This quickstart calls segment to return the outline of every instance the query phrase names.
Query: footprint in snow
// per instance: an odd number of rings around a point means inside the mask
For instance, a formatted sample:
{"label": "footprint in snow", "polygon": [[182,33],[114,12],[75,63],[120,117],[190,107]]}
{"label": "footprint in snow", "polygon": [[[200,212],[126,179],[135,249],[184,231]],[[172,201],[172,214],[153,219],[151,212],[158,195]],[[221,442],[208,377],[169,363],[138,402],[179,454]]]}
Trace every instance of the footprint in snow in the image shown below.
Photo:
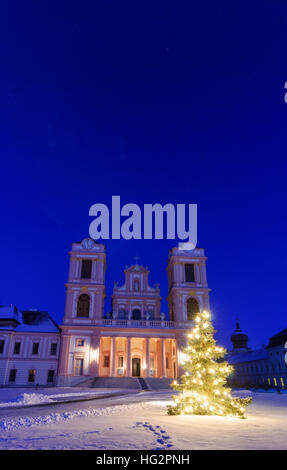
{"label": "footprint in snow", "polygon": [[[173,447],[173,445],[171,442],[171,438],[164,429],[157,425],[158,426],[153,426],[151,423],[147,422],[136,422],[136,424],[131,428],[139,428],[141,427],[151,432],[157,439],[156,438],[156,443],[157,447],[155,447],[155,450],[162,450]],[[159,448],[158,445],[162,445]]]}

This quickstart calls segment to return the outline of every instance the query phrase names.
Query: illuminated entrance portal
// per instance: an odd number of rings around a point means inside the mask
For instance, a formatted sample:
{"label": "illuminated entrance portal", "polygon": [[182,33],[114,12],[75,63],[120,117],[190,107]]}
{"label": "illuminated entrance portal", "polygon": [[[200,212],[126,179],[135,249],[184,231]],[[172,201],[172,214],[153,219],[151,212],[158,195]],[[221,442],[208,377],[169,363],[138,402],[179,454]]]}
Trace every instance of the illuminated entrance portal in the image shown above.
{"label": "illuminated entrance portal", "polygon": [[141,366],[140,362],[141,362],[139,358],[133,358],[132,361],[132,376],[137,377],[139,377],[141,374]]}

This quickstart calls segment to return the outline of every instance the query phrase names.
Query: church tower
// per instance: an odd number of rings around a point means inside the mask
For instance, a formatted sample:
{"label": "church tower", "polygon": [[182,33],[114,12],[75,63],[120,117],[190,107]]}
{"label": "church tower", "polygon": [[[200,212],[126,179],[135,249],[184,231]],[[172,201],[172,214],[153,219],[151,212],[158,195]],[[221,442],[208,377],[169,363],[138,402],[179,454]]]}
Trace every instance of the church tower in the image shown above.
{"label": "church tower", "polygon": [[184,250],[177,247],[170,250],[167,269],[168,275],[168,292],[169,320],[174,321],[180,326],[188,327],[188,323],[192,324],[194,317],[197,312],[209,309],[209,294],[210,290],[208,287],[206,275],[206,259],[203,248],[196,248],[193,250]]}
{"label": "church tower", "polygon": [[72,244],[72,251],[69,253],[70,257],[70,263],[68,279],[66,286],[66,303],[65,314],[63,324],[76,325],[95,325],[102,319],[104,311],[105,287],[106,253],[104,245],[96,243],[91,239],[87,238],[80,242]]}
{"label": "church tower", "polygon": [[175,321],[177,350],[178,376],[182,375],[184,371],[181,366],[182,360],[181,355],[181,351],[187,344],[187,334],[194,325],[193,321],[196,314],[200,311],[209,310],[209,290],[206,277],[206,259],[203,248],[196,248],[192,250],[185,250],[180,247],[170,249],[167,268],[168,278],[168,299],[169,321]]}
{"label": "church tower", "polygon": [[69,254],[70,258],[68,281],[66,285],[66,302],[65,313],[61,329],[61,346],[58,375],[58,385],[65,386],[77,383],[85,378],[97,376],[99,367],[100,334],[96,326],[101,324],[103,320],[105,293],[105,281],[106,259],[105,248],[103,244],[98,244],[88,237],[81,242],[73,243]]}

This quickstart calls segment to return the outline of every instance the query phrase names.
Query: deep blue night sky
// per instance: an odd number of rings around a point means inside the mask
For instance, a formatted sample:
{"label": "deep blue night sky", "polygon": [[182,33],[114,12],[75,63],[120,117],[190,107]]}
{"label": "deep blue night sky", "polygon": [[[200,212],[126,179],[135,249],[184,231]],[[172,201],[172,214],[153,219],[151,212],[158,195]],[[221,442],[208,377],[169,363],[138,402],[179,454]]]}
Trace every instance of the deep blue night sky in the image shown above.
{"label": "deep blue night sky", "polygon": [[[1,277],[0,304],[15,304],[20,308],[37,308],[46,310],[60,323],[63,316],[70,244],[88,236],[90,206],[98,201],[110,205],[112,195],[119,195],[124,203],[198,203],[198,246],[205,248],[208,257],[207,272],[217,337],[227,347],[238,315],[242,328],[249,334],[251,347],[261,346],[272,335],[286,327],[286,140],[287,106],[284,101],[284,84],[287,79],[286,45],[287,41],[287,5],[285,0],[197,2],[147,2],[91,1],[85,2],[19,1],[3,2],[1,8],[1,187],[0,211]],[[123,269],[134,262],[134,256],[140,256],[140,263],[150,268],[150,283],[160,282],[163,301],[162,310],[166,312],[167,278],[165,269],[169,249],[176,244],[169,241],[121,241],[107,241],[107,311],[110,307],[110,296],[114,280],[123,281]]]}

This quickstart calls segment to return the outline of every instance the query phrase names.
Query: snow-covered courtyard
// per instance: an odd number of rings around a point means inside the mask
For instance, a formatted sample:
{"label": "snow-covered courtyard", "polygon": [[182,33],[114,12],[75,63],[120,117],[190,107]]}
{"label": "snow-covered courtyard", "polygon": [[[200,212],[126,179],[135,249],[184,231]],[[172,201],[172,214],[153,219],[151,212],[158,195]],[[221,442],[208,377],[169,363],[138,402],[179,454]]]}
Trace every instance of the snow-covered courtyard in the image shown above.
{"label": "snow-covered courtyard", "polygon": [[[253,393],[253,403],[247,408],[247,419],[231,418],[212,416],[167,416],[166,405],[171,402],[171,391],[162,392],[143,392],[83,402],[57,404],[25,408],[5,407],[0,408],[0,449],[100,449],[109,450],[130,449],[153,450],[173,449],[287,449],[287,394],[267,393]],[[9,396],[11,401],[16,399],[20,392],[14,389]],[[9,400],[7,394],[0,396],[1,402]],[[82,393],[91,393],[84,389]],[[36,393],[43,395],[43,390]],[[51,390],[50,395],[56,394]],[[32,393],[26,390],[27,394]]]}

